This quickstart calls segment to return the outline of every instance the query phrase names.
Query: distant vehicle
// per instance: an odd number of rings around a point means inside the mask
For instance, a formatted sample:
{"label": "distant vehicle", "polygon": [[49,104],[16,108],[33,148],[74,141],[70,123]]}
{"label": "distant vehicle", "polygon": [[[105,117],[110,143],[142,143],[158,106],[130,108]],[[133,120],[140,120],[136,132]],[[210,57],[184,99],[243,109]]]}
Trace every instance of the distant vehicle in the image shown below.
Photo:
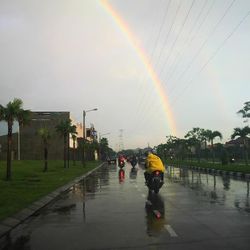
{"label": "distant vehicle", "polygon": [[140,158],[139,156],[139,161],[138,161],[140,165],[141,165],[145,166],[146,162],[146,157],[145,156],[141,156]]}
{"label": "distant vehicle", "polygon": [[108,157],[107,162],[108,160],[108,164],[116,164],[116,156],[110,156],[112,157]]}

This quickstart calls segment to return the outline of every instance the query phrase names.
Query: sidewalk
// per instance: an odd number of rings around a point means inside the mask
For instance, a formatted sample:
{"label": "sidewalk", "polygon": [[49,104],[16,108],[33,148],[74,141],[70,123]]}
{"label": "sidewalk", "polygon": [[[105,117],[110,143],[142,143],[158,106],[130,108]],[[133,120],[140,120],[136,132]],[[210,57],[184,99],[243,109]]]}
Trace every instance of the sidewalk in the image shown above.
{"label": "sidewalk", "polygon": [[72,186],[76,184],[80,181],[85,178],[92,173],[103,166],[106,163],[104,162],[97,167],[85,174],[81,176],[74,179],[74,180],[67,184],[57,189],[56,190],[37,201],[32,204],[26,208],[15,214],[7,218],[0,222],[0,242],[1,244],[1,240],[5,237],[8,237],[8,235],[12,229],[13,229],[23,222],[31,216],[47,205],[55,199],[61,194],[69,190]]}

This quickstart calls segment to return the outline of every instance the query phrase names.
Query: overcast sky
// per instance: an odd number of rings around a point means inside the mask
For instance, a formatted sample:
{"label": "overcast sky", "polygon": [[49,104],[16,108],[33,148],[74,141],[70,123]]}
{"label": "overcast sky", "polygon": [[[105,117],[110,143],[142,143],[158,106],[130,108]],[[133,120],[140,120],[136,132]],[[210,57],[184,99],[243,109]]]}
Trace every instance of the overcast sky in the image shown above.
{"label": "overcast sky", "polygon": [[[121,142],[120,129],[123,129],[122,138],[125,149],[157,145],[166,141],[166,136],[172,134],[168,119],[160,96],[167,98],[176,126],[177,136],[182,137],[194,127],[217,130],[223,134],[224,140],[228,140],[235,127],[242,127],[246,125],[236,112],[243,107],[243,103],[250,100],[250,1],[212,0],[136,0],[111,0],[107,2],[128,26],[131,33],[129,37],[105,7],[105,2],[90,0],[0,0],[0,104],[4,105],[15,97],[23,99],[25,109],[36,111],[70,111],[73,118],[77,121],[82,122],[82,111],[98,107],[98,111],[86,113],[86,125],[93,123],[100,134],[111,133],[106,136],[114,149],[118,149]],[[149,61],[163,85],[162,93],[157,92],[155,85],[148,72],[142,59],[139,55],[131,36],[138,41],[137,47],[143,48]]]}

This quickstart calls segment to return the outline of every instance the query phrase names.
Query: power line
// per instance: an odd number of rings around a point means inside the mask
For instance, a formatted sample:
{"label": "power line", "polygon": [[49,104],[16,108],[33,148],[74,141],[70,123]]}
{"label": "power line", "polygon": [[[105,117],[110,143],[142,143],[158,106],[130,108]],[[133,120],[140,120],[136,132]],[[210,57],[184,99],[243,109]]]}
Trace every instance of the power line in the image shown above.
{"label": "power line", "polygon": [[[195,31],[195,25],[197,24],[199,23],[199,24],[198,28],[197,28],[195,33],[192,36],[190,35],[190,39],[186,42],[182,49],[176,53],[178,54],[173,61],[173,70],[171,71],[169,71],[169,76],[166,82],[169,82],[171,78],[176,70],[178,66],[181,61],[181,57],[183,54],[185,50],[191,43],[194,39],[198,33],[198,32],[207,18],[215,2],[215,0],[213,0],[211,5],[209,7],[207,12],[204,17],[200,23],[199,20],[202,14],[204,9],[208,2],[208,0],[205,0],[203,5],[198,16],[197,17],[194,22],[194,27],[192,31],[190,31],[190,34],[194,33],[193,32],[194,29]],[[177,58],[180,58],[180,60],[177,60]]]}
{"label": "power line", "polygon": [[149,58],[149,59],[152,63],[153,56],[154,58],[154,53],[158,44],[160,36],[161,36],[162,30],[164,25],[166,21],[167,14],[169,9],[169,6],[171,2],[171,0],[169,0],[167,6],[166,10],[165,10],[163,18],[161,23],[160,28],[155,41],[153,49]]}
{"label": "power line", "polygon": [[[182,1],[180,0],[178,6],[176,10],[175,15],[169,30],[168,31],[167,36],[165,38],[164,42],[165,46],[163,44],[163,46],[161,50],[161,52],[163,48],[167,45],[166,44],[167,40],[172,29],[175,22],[177,16],[182,4]],[[151,107],[152,108],[152,106],[151,106],[150,106],[150,102],[148,101],[147,101],[145,105],[144,106],[144,110],[147,110],[148,111],[150,107]],[[152,95],[152,91],[149,92],[148,90],[149,95],[148,93],[148,97]],[[148,99],[147,97],[146,99],[146,95],[145,93],[143,98],[148,100]],[[161,54],[162,53],[158,54],[161,55]],[[160,58],[159,56],[158,60]]]}
{"label": "power line", "polygon": [[[158,45],[160,37],[161,37],[163,27],[164,27],[166,21],[166,17],[167,17],[170,5],[172,0],[169,0],[167,5],[166,6],[163,16],[160,26],[160,27],[156,36],[155,40],[153,44],[153,48],[151,52],[149,58],[148,56],[148,60],[151,64],[152,66],[152,61],[155,54],[156,49]],[[145,101],[144,100],[147,100],[147,96],[149,96],[151,92],[151,88],[150,90],[144,91],[142,99],[143,99],[143,101],[142,100],[138,109],[144,108],[142,109],[145,110],[146,110],[145,106],[149,103],[146,102],[146,105],[144,105]],[[141,81],[141,83],[142,83],[146,84],[144,83],[149,80],[147,78],[144,74]],[[140,112],[143,113],[145,112]]]}
{"label": "power line", "polygon": [[[207,43],[208,41],[215,32],[229,11],[232,7],[234,3],[237,0],[233,0],[228,7],[221,18],[219,20],[204,42],[202,44],[195,55],[194,56],[191,60],[190,62],[185,69],[180,75],[176,81],[179,82],[180,79],[184,76],[187,71],[191,67],[198,56],[204,47]],[[177,85],[174,85],[169,91],[169,95],[172,94],[172,93]]]}
{"label": "power line", "polygon": [[159,75],[162,74],[169,59],[174,49],[176,43],[181,33],[182,32],[188,18],[192,8],[195,2],[195,0],[193,0],[185,17],[184,21],[182,23],[181,28],[180,28],[176,37],[170,49],[170,51],[167,58],[166,59],[163,64],[163,66],[159,74]]}
{"label": "power line", "polygon": [[[154,21],[151,26],[150,33],[149,31],[149,36],[146,43],[146,47],[152,43],[154,37],[153,34],[153,32],[154,34],[158,25],[157,24],[157,16],[159,16],[159,10],[161,10],[161,8],[156,8],[156,6],[158,5],[154,4],[154,15],[152,19],[154,20]],[[146,89],[142,87],[142,85],[145,81],[147,72],[146,74],[146,71],[145,73],[140,75],[138,78],[138,86],[139,84],[138,92],[144,93],[142,95],[142,99],[138,104],[137,113],[144,105],[143,106],[144,101],[143,100],[145,100],[146,92],[148,92],[148,90],[144,90]],[[139,112],[139,114],[144,114],[144,112]]]}
{"label": "power line", "polygon": [[[167,59],[169,58],[174,47],[184,27],[186,23],[192,8],[193,8],[195,1],[196,0],[193,0],[189,8],[185,17],[179,30],[174,42],[173,43],[169,54],[167,58]],[[181,2],[179,2],[179,5],[177,9],[175,18],[173,19],[175,20],[176,17],[181,5],[180,6]],[[164,66],[164,64],[160,73],[158,74],[159,76],[162,71],[163,71]],[[149,101],[147,105],[148,106],[149,106],[151,102]],[[147,110],[149,109],[147,108],[146,108]],[[166,60],[165,63],[167,62]],[[152,97],[152,94],[151,95]]]}
{"label": "power line", "polygon": [[163,53],[163,50],[166,46],[169,36],[169,35],[171,32],[176,19],[182,3],[182,1],[179,1],[179,4],[176,10],[175,15],[169,30],[168,31],[167,35],[165,37],[162,48],[161,49],[158,57],[155,64],[155,66],[156,68],[158,63],[159,64],[161,57]]}
{"label": "power line", "polygon": [[211,61],[219,52],[224,46],[226,43],[238,29],[241,25],[246,19],[250,14],[250,12],[249,10],[246,14],[234,28],[229,34],[217,48],[214,52],[205,63],[192,79],[187,83],[182,92],[180,96],[179,94],[174,100],[172,103],[173,105],[180,97],[187,89],[194,80],[196,76],[200,74],[204,69]]}

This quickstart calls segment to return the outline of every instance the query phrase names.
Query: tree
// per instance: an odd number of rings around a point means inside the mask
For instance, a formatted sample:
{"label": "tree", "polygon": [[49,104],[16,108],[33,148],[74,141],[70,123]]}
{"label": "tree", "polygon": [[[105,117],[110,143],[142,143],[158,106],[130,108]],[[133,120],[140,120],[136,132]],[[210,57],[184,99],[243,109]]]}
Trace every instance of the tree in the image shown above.
{"label": "tree", "polygon": [[241,129],[242,128],[234,128],[234,131],[232,135],[231,134],[231,139],[234,139],[236,137],[240,137],[243,141],[243,149],[245,161],[246,165],[248,165],[248,140],[249,140],[248,136],[250,133],[250,128],[249,126],[245,126],[245,127]]}
{"label": "tree", "polygon": [[104,137],[102,138],[101,139],[99,143],[100,147],[100,157],[102,160],[106,159],[109,149],[108,140],[108,139]]}
{"label": "tree", "polygon": [[215,131],[207,130],[207,133],[208,139],[211,143],[211,148],[212,152],[213,162],[214,164],[215,159],[214,148],[214,144],[213,142],[216,137],[220,137],[218,138],[222,139],[222,135],[219,131]]}
{"label": "tree", "polygon": [[242,115],[242,118],[248,118],[243,122],[246,122],[249,117],[250,119],[250,101],[246,102],[245,101],[243,109],[239,110],[237,113]]}
{"label": "tree", "polygon": [[98,151],[99,145],[97,141],[95,140],[90,142],[86,141],[85,147],[87,156],[87,160],[94,160],[95,158],[95,152]]}
{"label": "tree", "polygon": [[205,151],[204,149],[205,153],[205,156],[208,161],[207,147],[207,143],[209,142],[210,135],[212,131],[208,129],[203,129],[201,133],[202,140],[205,144]]}
{"label": "tree", "polygon": [[[72,134],[77,134],[76,130],[76,126],[71,124],[71,119],[67,119],[62,121],[55,127],[57,132],[63,136],[64,140],[64,168],[66,168],[66,164],[67,158],[68,158],[68,168],[69,166],[69,135]],[[67,156],[68,154],[68,157]]]}
{"label": "tree", "polygon": [[48,129],[49,128],[43,127],[45,128],[40,128],[38,131],[38,135],[40,135],[42,139],[43,143],[44,151],[44,170],[42,171],[47,172],[48,168],[48,152],[49,140],[51,137],[50,133]]}
{"label": "tree", "polygon": [[23,126],[27,124],[29,122],[31,113],[30,110],[25,110],[22,108],[23,104],[22,100],[17,98],[14,98],[14,100],[9,102],[5,107],[1,105],[0,106],[0,121],[6,121],[8,126],[7,145],[7,158],[6,179],[10,180],[12,175],[11,162],[12,142],[12,133],[13,125],[14,121],[18,121],[19,125],[19,126]]}
{"label": "tree", "polygon": [[200,162],[200,155],[201,147],[201,143],[204,139],[203,132],[204,134],[204,129],[198,128],[199,127],[195,128],[194,128],[185,135],[184,137],[188,139],[190,143],[192,143],[194,145],[196,153],[197,153],[198,157],[198,161]]}

